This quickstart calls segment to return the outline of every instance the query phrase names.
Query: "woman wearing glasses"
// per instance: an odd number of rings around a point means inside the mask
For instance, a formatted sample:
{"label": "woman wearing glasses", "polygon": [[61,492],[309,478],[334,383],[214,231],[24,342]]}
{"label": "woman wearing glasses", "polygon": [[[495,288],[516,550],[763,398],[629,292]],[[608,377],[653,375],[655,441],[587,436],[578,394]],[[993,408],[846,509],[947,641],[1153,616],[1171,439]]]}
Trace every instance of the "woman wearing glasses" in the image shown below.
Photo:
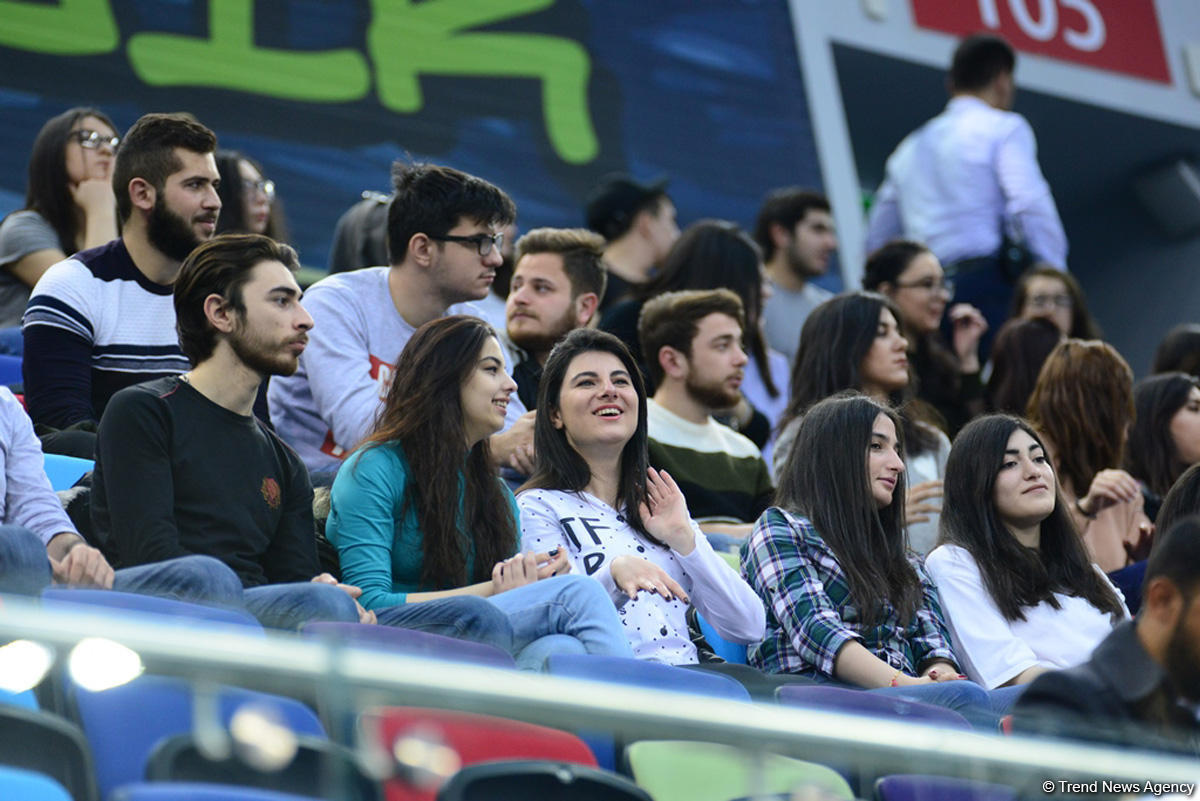
{"label": "woman wearing glasses", "polygon": [[936,409],[944,419],[947,431],[951,437],[972,418],[984,411],[980,371],[979,342],[988,325],[979,310],[967,304],[954,304],[948,311],[953,340],[948,348],[939,330],[953,292],[953,283],[946,279],[936,256],[924,246],[913,241],[897,240],[885,245],[870,255],[864,268],[863,289],[880,292],[891,299],[901,313],[901,322],[910,346],[912,369],[917,378],[917,395]]}
{"label": "woman wearing glasses", "polygon": [[216,233],[253,233],[262,234],[284,243],[288,236],[281,205],[276,198],[275,182],[265,178],[260,164],[237,151],[223,150],[216,154],[216,163],[222,180],[217,190],[223,204],[217,226]]}
{"label": "woman wearing glasses", "polygon": [[[49,267],[73,253],[102,245],[118,237],[115,199],[110,178],[119,138],[115,127],[104,113],[94,108],[75,107],[47,121],[35,139],[29,161],[28,189],[24,208],[7,216],[0,225],[0,328],[18,326],[32,287]],[[20,339],[17,335],[12,344],[19,354]]]}
{"label": "woman wearing glasses", "polygon": [[1022,275],[1015,289],[1010,317],[1022,319],[1044,318],[1050,321],[1067,337],[1092,340],[1101,338],[1100,330],[1088,309],[1082,288],[1073,276],[1048,265],[1033,266]]}

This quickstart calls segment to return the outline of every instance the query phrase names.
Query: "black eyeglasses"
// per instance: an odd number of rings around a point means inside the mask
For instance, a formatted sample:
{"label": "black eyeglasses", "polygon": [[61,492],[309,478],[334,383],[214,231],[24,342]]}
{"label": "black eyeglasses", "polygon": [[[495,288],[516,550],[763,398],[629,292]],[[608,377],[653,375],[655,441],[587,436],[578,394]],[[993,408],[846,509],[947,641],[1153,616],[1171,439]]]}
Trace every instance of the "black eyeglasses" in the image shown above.
{"label": "black eyeglasses", "polygon": [[952,298],[954,294],[955,285],[953,280],[927,277],[919,280],[905,283],[895,282],[894,286],[899,289],[917,289],[931,294],[940,293],[944,293]]}
{"label": "black eyeglasses", "polygon": [[445,235],[441,236],[428,235],[430,239],[447,242],[453,242],[465,245],[472,245],[476,247],[479,256],[484,257],[488,256],[494,248],[498,251],[503,247],[504,235],[501,231],[494,234],[479,234],[468,236]]}
{"label": "black eyeglasses", "polygon": [[120,142],[120,137],[114,136],[106,136],[96,131],[85,129],[82,129],[70,132],[71,137],[85,148],[94,150],[106,145],[115,152]]}

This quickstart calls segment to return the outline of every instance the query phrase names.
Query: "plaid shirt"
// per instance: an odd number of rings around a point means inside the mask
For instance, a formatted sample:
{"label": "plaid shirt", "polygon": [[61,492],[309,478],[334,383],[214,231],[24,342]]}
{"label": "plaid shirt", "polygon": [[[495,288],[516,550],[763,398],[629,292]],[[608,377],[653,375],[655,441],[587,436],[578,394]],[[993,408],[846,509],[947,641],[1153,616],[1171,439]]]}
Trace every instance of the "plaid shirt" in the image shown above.
{"label": "plaid shirt", "polygon": [[763,600],[767,611],[767,634],[764,641],[750,648],[749,663],[766,672],[833,677],[835,657],[846,642],[855,640],[891,666],[914,676],[927,664],[941,659],[956,665],[935,588],[915,555],[908,556],[921,582],[924,600],[913,621],[902,623],[895,608],[885,601],[883,623],[868,629],[851,598],[847,580],[833,552],[808,520],[773,506],[762,515],[740,550],[743,575]]}

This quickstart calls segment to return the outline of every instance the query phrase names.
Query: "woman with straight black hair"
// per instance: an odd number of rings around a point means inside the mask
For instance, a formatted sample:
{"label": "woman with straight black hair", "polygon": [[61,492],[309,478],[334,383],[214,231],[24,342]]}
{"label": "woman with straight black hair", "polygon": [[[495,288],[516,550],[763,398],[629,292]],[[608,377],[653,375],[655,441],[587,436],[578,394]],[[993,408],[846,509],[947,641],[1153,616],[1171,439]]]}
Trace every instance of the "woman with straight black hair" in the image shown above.
{"label": "woman with straight black hair", "polygon": [[1023,416],[1041,368],[1052,351],[1064,337],[1052,321],[1042,317],[1030,319],[1013,319],[1006,322],[999,331],[993,343],[991,356],[992,370],[986,386],[988,411]]}
{"label": "woman with straight black hair", "polygon": [[809,409],[800,425],[794,449],[782,473],[776,503],[762,515],[741,551],[743,572],[768,609],[767,637],[749,651],[750,663],[768,672],[795,673],[820,681],[835,682],[956,709],[975,724],[992,730],[1018,693],[1009,688],[989,692],[962,677],[949,640],[935,588],[905,542],[903,424],[890,408],[858,394],[828,398]]}
{"label": "woman with straight black hair", "polygon": [[[974,416],[983,412],[980,342],[987,330],[987,322],[977,308],[964,303],[949,305],[954,295],[953,281],[946,279],[940,262],[926,246],[909,240],[897,240],[885,244],[869,256],[864,267],[863,288],[889,296],[900,312],[900,322],[909,340],[911,361],[916,378],[915,394],[936,409],[943,419],[946,432],[951,437]],[[952,339],[948,344],[940,331],[944,317],[948,317]]]}
{"label": "woman with straight black hair", "polygon": [[742,386],[744,402],[732,411],[730,421],[736,421],[739,430],[762,448],[768,443],[786,404],[787,358],[769,348],[762,330],[763,289],[765,281],[761,251],[756,243],[735,222],[707,219],[694,223],[686,229],[672,247],[654,278],[637,292],[634,298],[617,305],[604,314],[600,327],[624,341],[645,373],[645,361],[638,338],[638,318],[645,301],[666,292],[726,288],[739,295],[745,312],[744,347],[749,358]]}
{"label": "woman with straight black hair", "polygon": [[620,609],[626,634],[636,657],[686,666],[699,660],[684,617],[689,600],[724,638],[747,645],[762,638],[764,615],[761,602],[734,570],[714,551],[689,514],[684,496],[668,473],[647,467],[646,393],[639,369],[627,348],[611,333],[578,328],[557,344],[547,360],[540,384],[535,432],[536,470],[519,492],[523,548],[539,551],[564,549],[575,570],[600,582]]}
{"label": "woman with straight black hair", "polygon": [[937,587],[958,656],[968,677],[988,688],[1026,684],[1042,672],[1070,667],[1085,661],[1093,650],[1128,613],[1122,598],[1101,570],[1092,563],[1063,498],[1043,443],[1031,426],[1018,417],[991,414],[971,422],[957,436],[947,465],[940,545],[927,556],[925,566]]}
{"label": "woman with straight black hair", "polygon": [[504,370],[504,354],[491,326],[476,317],[457,315],[431,321],[416,331],[399,357],[389,392],[373,431],[340,469],[333,484],[326,536],[338,548],[344,581],[362,589],[360,603],[369,610],[468,595],[483,596],[505,613],[513,630],[513,650],[519,667],[540,669],[550,654],[565,651],[631,656],[609,599],[587,577],[563,575],[568,569],[565,553],[516,553],[520,521],[514,498],[492,465],[487,438],[503,426],[507,401],[516,385]]}
{"label": "woman with straight black hair", "polygon": [[907,482],[910,486],[906,509],[909,544],[922,555],[935,546],[941,482],[951,442],[935,425],[936,412],[912,396],[912,382],[908,359],[908,341],[901,331],[898,308],[887,298],[874,292],[850,292],[833,297],[818,306],[805,320],[791,375],[790,397],[772,457],[772,473],[777,481],[792,450],[800,422],[808,408],[826,398],[843,391],[856,390],[898,411],[907,448],[906,459]]}
{"label": "woman with straight black hair", "polygon": [[1137,383],[1134,388],[1135,419],[1129,435],[1125,457],[1125,470],[1142,483],[1148,495],[1146,506],[1147,515],[1154,521],[1161,501],[1182,473],[1190,466],[1200,462],[1200,380],[1195,376],[1177,372],[1151,376]]}
{"label": "woman with straight black hair", "polygon": [[24,208],[7,216],[0,225],[0,327],[18,326],[33,286],[50,266],[77,252],[105,244],[118,236],[116,201],[110,179],[120,137],[109,117],[99,110],[91,107],[74,107],[48,120],[36,136],[28,164],[28,183]]}
{"label": "woman with straight black hair", "polygon": [[223,204],[215,233],[256,233],[266,235],[277,241],[287,242],[288,234],[281,203],[276,196],[276,188],[274,182],[266,177],[260,164],[242,153],[232,150],[219,150],[215,157],[221,180],[217,190]]}
{"label": "woman with straight black hair", "polygon": [[1191,375],[1200,375],[1200,323],[1184,323],[1176,326],[1169,330],[1157,346],[1151,373],[1181,372]]}

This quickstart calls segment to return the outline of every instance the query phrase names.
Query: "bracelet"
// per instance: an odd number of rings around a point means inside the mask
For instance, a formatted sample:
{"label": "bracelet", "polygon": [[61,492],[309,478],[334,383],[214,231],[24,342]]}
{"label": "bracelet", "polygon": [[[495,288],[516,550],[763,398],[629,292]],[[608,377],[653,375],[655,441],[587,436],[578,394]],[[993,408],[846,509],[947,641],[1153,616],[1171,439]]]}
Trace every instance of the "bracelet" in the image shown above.
{"label": "bracelet", "polygon": [[899,687],[898,679],[902,674],[902,669],[897,669],[895,673],[891,679],[889,686],[894,687]]}
{"label": "bracelet", "polygon": [[1090,520],[1095,519],[1096,515],[1095,513],[1089,513],[1082,505],[1081,500],[1077,498],[1074,505],[1077,511],[1086,518]]}

